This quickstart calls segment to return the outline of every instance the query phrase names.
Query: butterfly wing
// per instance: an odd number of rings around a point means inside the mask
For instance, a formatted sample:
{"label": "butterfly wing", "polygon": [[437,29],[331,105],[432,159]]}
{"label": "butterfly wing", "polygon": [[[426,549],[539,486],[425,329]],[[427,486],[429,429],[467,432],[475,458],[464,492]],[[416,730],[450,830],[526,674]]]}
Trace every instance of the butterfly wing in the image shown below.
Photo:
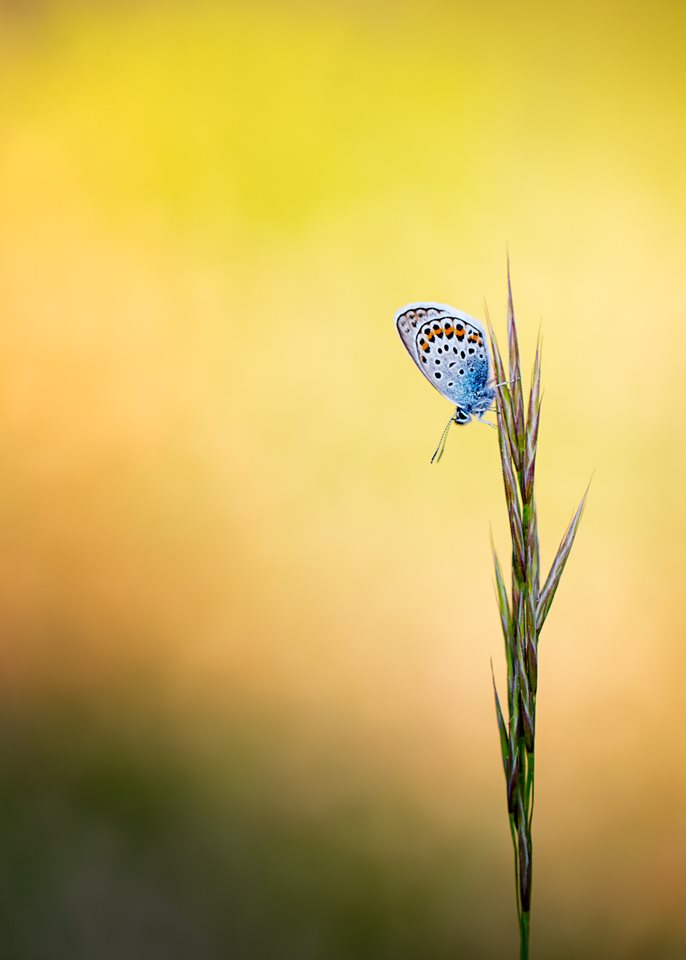
{"label": "butterfly wing", "polygon": [[395,321],[400,337],[419,369],[438,391],[457,406],[469,412],[479,407],[479,400],[487,387],[490,376],[490,363],[486,335],[480,322],[469,315],[446,304],[430,302],[409,303],[395,314]]}

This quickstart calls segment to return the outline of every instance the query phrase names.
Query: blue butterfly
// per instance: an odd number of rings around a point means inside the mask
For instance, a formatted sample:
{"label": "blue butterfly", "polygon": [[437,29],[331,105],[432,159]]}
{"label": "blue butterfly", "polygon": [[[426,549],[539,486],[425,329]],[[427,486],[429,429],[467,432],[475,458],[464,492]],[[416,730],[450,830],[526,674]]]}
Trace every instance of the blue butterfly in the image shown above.
{"label": "blue butterfly", "polygon": [[464,426],[475,417],[482,423],[484,414],[492,409],[496,393],[492,375],[492,365],[487,336],[481,323],[469,315],[448,305],[434,302],[409,303],[396,313],[395,321],[400,337],[415,363],[433,386],[456,406],[455,412],[448,422],[432,461],[442,458],[448,431],[453,422]]}

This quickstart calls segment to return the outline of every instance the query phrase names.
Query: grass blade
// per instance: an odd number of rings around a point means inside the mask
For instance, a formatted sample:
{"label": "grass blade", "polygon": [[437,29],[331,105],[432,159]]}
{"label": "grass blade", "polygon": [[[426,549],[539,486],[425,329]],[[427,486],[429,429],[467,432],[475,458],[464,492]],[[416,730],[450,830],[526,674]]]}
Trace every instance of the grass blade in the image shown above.
{"label": "grass blade", "polygon": [[[531,501],[527,506],[527,520],[528,518],[526,537],[526,564],[527,588],[536,605],[538,604],[540,573],[538,532],[537,514],[535,500],[532,493]],[[535,622],[536,617],[531,621]]]}
{"label": "grass blade", "polygon": [[[494,366],[495,382],[501,384],[496,390],[496,398],[497,408],[503,417],[505,430],[515,467],[518,471],[520,463],[520,458],[515,426],[514,413],[511,390],[512,384],[505,385],[508,379],[494,331],[489,323],[489,335],[491,343]],[[501,457],[503,455],[501,447]]]}
{"label": "grass blade", "polygon": [[537,613],[537,630],[540,631],[544,623],[553,601],[554,596],[571,550],[586,501],[588,491],[588,487],[567,529],[561,542],[544,586],[540,594]]}
{"label": "grass blade", "polygon": [[493,687],[495,699],[496,712],[499,734],[503,767],[507,785],[508,779],[509,757],[509,748],[507,731],[505,722],[499,699],[493,668],[493,664],[491,660],[491,670]]}
{"label": "grass blade", "polygon": [[541,341],[540,331],[537,341],[529,397],[527,423],[531,424],[534,412],[539,405],[540,401],[541,363],[542,340]]}
{"label": "grass blade", "polygon": [[508,298],[507,318],[508,328],[509,368],[511,384],[513,414],[518,448],[522,451],[524,439],[524,419],[520,356],[512,292],[509,256],[508,255],[507,268]]}
{"label": "grass blade", "polygon": [[500,351],[494,331],[489,318],[488,323],[488,329],[494,366],[495,381],[500,383],[505,382],[507,378]]}
{"label": "grass blade", "polygon": [[525,503],[529,503],[533,497],[534,483],[540,419],[541,402],[539,400],[526,427],[525,434],[525,441],[522,476],[522,495]]}
{"label": "grass blade", "polygon": [[510,648],[512,640],[512,622],[507,591],[498,557],[492,539],[491,541],[495,571],[497,595],[499,610],[505,645],[506,656],[509,664],[510,658]]}

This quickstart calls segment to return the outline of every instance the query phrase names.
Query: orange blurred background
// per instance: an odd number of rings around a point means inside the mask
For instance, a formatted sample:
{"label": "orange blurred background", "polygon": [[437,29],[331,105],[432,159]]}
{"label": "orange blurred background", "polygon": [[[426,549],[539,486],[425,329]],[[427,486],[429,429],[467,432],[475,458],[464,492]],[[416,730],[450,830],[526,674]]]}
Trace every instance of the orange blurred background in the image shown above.
{"label": "orange blurred background", "polygon": [[543,561],[547,564],[593,470],[589,506],[542,639],[539,709],[532,957],[672,958],[686,954],[686,750],[680,730],[684,667],[686,282],[686,73],[683,8],[674,3],[493,4],[71,4],[5,5],[0,16],[0,437],[0,604],[4,865],[0,869],[9,957],[503,957],[517,949],[511,856],[489,672],[491,655],[501,682],[504,668],[489,549],[489,525],[505,558],[507,530],[495,435],[478,427],[453,432],[440,467],[427,462],[451,408],[414,369],[393,328],[393,312],[408,300],[439,299],[483,317],[485,300],[502,339],[508,245],[525,363],[543,326],[545,395],[538,486]]}

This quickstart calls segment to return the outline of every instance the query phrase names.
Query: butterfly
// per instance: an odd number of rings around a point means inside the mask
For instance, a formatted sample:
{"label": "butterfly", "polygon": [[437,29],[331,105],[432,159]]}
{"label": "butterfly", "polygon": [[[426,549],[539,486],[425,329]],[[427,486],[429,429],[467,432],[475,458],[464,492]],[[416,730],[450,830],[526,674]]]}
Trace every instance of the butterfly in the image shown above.
{"label": "butterfly", "polygon": [[492,366],[487,337],[483,327],[477,319],[446,304],[431,302],[418,302],[405,305],[395,315],[396,327],[403,343],[417,366],[435,388],[456,406],[455,412],[446,426],[432,461],[442,458],[448,431],[453,422],[464,426],[475,417],[482,423],[484,414],[493,408],[496,385],[492,384]]}

